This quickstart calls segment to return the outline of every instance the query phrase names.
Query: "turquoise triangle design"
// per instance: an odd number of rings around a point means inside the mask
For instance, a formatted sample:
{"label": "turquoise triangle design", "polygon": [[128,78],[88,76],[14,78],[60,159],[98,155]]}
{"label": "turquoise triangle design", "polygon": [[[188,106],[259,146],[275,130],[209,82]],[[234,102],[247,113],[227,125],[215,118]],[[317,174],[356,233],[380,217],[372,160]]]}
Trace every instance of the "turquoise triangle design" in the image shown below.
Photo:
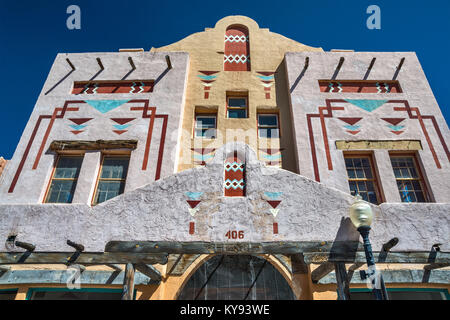
{"label": "turquoise triangle design", "polygon": [[106,113],[128,102],[130,100],[85,100],[85,102],[97,110],[102,113]]}
{"label": "turquoise triangle design", "polygon": [[375,110],[385,104],[388,100],[360,100],[346,99],[344,100],[366,111],[371,112]]}

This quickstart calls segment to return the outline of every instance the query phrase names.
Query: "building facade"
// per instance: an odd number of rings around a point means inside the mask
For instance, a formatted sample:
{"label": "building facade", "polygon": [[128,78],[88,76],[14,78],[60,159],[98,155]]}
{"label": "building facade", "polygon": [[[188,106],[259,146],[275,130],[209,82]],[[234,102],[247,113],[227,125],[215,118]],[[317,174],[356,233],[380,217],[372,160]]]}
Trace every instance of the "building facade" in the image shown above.
{"label": "building facade", "polygon": [[415,52],[360,52],[312,48],[260,27],[254,20],[243,16],[229,16],[218,21],[215,27],[189,36],[179,42],[147,52],[140,49],[123,49],[116,53],[80,53],[58,54],[13,156],[0,175],[0,236],[5,240],[0,252],[0,299],[114,299],[126,295],[132,280],[131,296],[136,299],[365,299],[369,291],[366,280],[361,280],[355,271],[367,269],[359,235],[347,216],[356,193],[370,203],[375,216],[370,236],[377,264],[392,298],[448,299],[450,285],[449,252],[450,172],[449,131]]}

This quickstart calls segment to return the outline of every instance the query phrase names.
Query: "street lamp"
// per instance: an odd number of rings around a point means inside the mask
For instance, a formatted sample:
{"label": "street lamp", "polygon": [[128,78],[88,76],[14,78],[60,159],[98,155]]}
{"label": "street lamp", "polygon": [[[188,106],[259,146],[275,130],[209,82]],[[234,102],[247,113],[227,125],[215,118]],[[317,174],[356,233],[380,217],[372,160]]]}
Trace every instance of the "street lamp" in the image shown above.
{"label": "street lamp", "polygon": [[356,195],[356,201],[350,206],[350,219],[361,235],[363,239],[363,244],[368,268],[368,272],[362,272],[361,275],[365,280],[368,276],[371,280],[374,294],[377,300],[388,300],[388,297],[381,274],[379,277],[379,284],[376,283],[377,276],[375,263],[369,238],[369,233],[371,229],[370,225],[371,225],[373,218],[373,214],[371,206],[367,202],[363,201],[360,195]]}

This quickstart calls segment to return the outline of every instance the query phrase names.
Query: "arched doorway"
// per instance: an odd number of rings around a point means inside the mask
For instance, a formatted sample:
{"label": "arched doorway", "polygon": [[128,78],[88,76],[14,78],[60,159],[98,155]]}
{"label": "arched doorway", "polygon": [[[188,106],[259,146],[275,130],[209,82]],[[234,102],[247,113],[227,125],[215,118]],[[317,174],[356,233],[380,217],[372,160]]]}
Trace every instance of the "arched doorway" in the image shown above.
{"label": "arched doorway", "polygon": [[258,257],[247,255],[218,255],[208,260],[201,266],[197,270],[188,281],[178,297],[179,300],[292,300],[296,299],[294,293],[286,280],[274,266],[266,260]]}

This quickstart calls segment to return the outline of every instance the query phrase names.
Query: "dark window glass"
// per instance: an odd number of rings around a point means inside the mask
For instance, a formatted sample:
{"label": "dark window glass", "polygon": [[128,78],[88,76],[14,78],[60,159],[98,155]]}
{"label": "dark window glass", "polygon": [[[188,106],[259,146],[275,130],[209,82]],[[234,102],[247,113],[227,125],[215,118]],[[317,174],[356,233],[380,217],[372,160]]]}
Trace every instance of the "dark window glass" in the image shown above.
{"label": "dark window glass", "polygon": [[377,182],[375,178],[369,157],[355,157],[349,156],[345,158],[346,170],[347,170],[350,192],[354,197],[357,193],[361,196],[363,200],[376,204],[378,204],[380,201],[379,197],[377,193]]}
{"label": "dark window glass", "polygon": [[198,116],[196,117],[195,128],[195,137],[200,137],[213,139],[216,135],[216,116]]}
{"label": "dark window glass", "polygon": [[279,138],[278,117],[278,116],[274,114],[270,114],[264,115],[260,114],[259,116],[258,114],[258,133],[259,137],[264,138]]}
{"label": "dark window glass", "polygon": [[399,192],[402,202],[427,202],[426,195],[424,191],[424,183],[422,177],[420,176],[413,156],[391,156],[391,162],[396,179]]}
{"label": "dark window glass", "polygon": [[[392,291],[388,289],[389,300],[447,300],[444,291],[421,291],[418,288],[417,291],[404,291],[398,290]],[[351,292],[350,295],[351,300],[375,300],[372,292],[366,291],[368,292]]]}
{"label": "dark window glass", "polygon": [[17,290],[15,289],[4,289],[6,290],[1,289],[0,292],[0,301],[5,300],[15,300],[16,294],[17,294]]}
{"label": "dark window glass", "polygon": [[227,100],[227,117],[230,118],[247,118],[247,98],[241,97],[229,97]]}
{"label": "dark window glass", "polygon": [[98,183],[94,200],[94,204],[101,203],[117,196],[123,193],[124,191],[129,162],[129,157],[119,157],[105,156],[102,163],[101,172]]}
{"label": "dark window glass", "polygon": [[33,290],[30,300],[121,300],[121,291],[109,292],[101,292],[95,291],[91,292],[87,291],[71,290],[59,290],[53,291],[37,290]]}
{"label": "dark window glass", "polygon": [[47,195],[45,202],[48,203],[71,203],[73,198],[83,158],[82,156],[60,156],[57,161],[57,162],[49,189]]}
{"label": "dark window glass", "polygon": [[294,300],[295,297],[292,290],[287,282],[281,274],[267,261],[258,257],[243,255],[223,255],[213,257],[202,265],[188,281],[179,296],[179,300]]}

